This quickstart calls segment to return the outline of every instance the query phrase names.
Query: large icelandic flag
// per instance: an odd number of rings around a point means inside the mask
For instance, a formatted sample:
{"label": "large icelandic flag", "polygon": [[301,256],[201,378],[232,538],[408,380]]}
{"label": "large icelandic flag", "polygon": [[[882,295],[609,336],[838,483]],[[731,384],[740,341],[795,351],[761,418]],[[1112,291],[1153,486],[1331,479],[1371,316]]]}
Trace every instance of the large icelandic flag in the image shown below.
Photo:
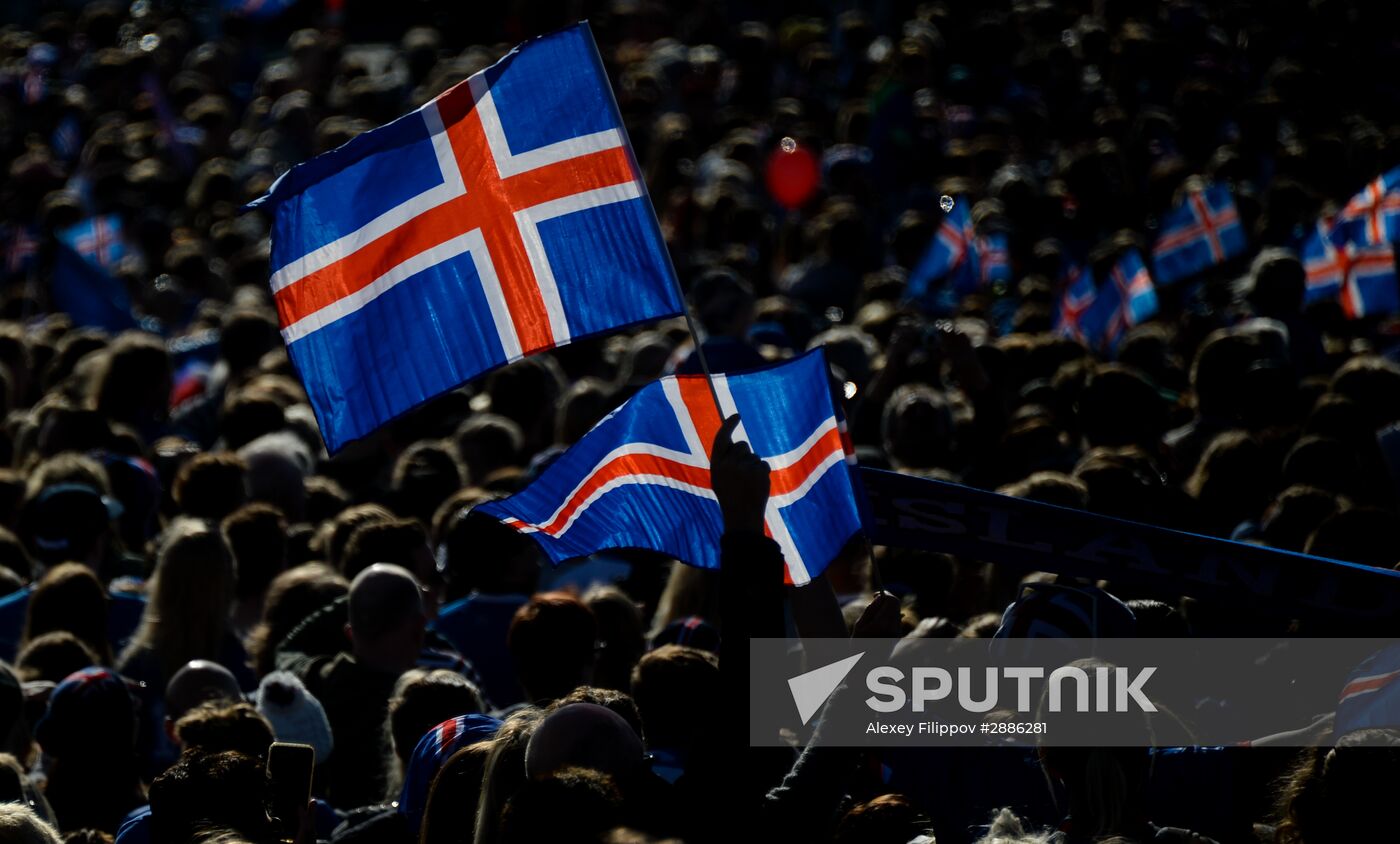
{"label": "large icelandic flag", "polygon": [[1169,284],[1202,271],[1243,253],[1247,246],[1244,230],[1228,186],[1212,184],[1200,189],[1189,190],[1180,204],[1164,216],[1159,235],[1152,249],[1154,273],[1159,283]]}
{"label": "large icelandic flag", "polygon": [[722,528],[720,511],[711,488],[709,462],[712,444],[723,418],[738,412],[742,421],[734,437],[747,442],[772,470],[765,530],[782,549],[790,582],[802,584],[819,575],[861,525],[843,431],[830,396],[824,358],[819,349],[777,366],[748,373],[713,376],[719,411],[703,375],[670,376],[648,385],[600,423],[553,463],[527,488],[507,498],[481,505],[477,508],[532,536],[555,563],[610,548],[631,547],[658,550],[697,567],[717,569]]}
{"label": "large icelandic flag", "polygon": [[589,29],[582,24],[526,42],[496,63],[407,115],[288,171],[252,206],[273,211],[271,285],[289,355],[301,374],[329,451],[371,432],[385,421],[492,368],[584,337],[679,313],[683,308],[661,234]]}

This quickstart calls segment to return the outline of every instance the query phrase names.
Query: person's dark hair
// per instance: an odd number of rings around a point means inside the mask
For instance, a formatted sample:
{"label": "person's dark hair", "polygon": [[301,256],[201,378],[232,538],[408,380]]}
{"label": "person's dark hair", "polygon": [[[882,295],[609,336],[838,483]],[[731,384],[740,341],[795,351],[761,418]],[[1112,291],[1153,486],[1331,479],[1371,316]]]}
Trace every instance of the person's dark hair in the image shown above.
{"label": "person's dark hair", "polygon": [[556,701],[549,708],[549,712],[573,703],[589,703],[606,708],[623,719],[639,737],[643,735],[643,724],[637,704],[630,694],[614,689],[591,686],[581,686]]}
{"label": "person's dark hair", "polygon": [[1225,431],[1215,437],[1203,453],[1192,475],[1185,483],[1185,489],[1200,505],[1203,532],[1228,538],[1239,523],[1258,518],[1269,501],[1277,465],[1276,461],[1256,438],[1243,431]]}
{"label": "person's dark hair", "polygon": [[378,504],[362,504],[349,507],[341,511],[322,531],[319,537],[325,562],[344,575],[343,559],[347,545],[352,535],[358,528],[371,523],[392,521],[395,515]]}
{"label": "person's dark hair", "polygon": [[276,576],[269,585],[264,602],[262,619],[249,635],[248,648],[256,674],[261,678],[275,669],[275,648],[295,627],[311,614],[348,593],[349,583],[345,578],[329,566],[319,563],[309,563],[285,571]]}
{"label": "person's dark hair", "polygon": [[266,503],[254,503],[243,506],[222,521],[221,530],[234,559],[236,570],[236,597],[241,600],[254,600],[265,594],[270,582],[284,569],[287,552],[287,523],[280,510]]}
{"label": "person's dark hair", "polygon": [[471,416],[458,427],[452,438],[459,457],[465,465],[467,476],[475,483],[481,483],[495,470],[504,467],[521,465],[525,436],[520,426],[512,420],[498,414],[479,413]]}
{"label": "person's dark hair", "polygon": [[598,836],[619,824],[623,818],[623,798],[611,776],[590,769],[570,766],[539,779],[529,780],[509,798],[500,816],[498,840],[502,844],[531,844],[548,841],[581,840]]}
{"label": "person's dark hair", "polygon": [[47,633],[65,631],[72,634],[98,657],[92,664],[111,664],[112,656],[107,629],[108,599],[106,590],[91,569],[78,563],[65,563],[48,570],[36,585],[27,603],[25,624],[21,642],[22,646]]}
{"label": "person's dark hair", "polygon": [[68,631],[54,630],[26,640],[16,657],[15,671],[23,682],[45,681],[57,684],[70,675],[89,666],[105,664],[101,656],[84,641]]}
{"label": "person's dark hair", "polygon": [[1241,410],[1239,403],[1242,394],[1241,385],[1250,367],[1258,358],[1257,343],[1248,336],[1219,329],[1210,335],[1198,349],[1190,371],[1190,382],[1195,395],[1197,408],[1200,414],[1231,422],[1238,418]]}
{"label": "person's dark hair", "polygon": [[1329,391],[1351,399],[1363,408],[1366,418],[1374,430],[1400,420],[1400,366],[1384,357],[1372,355],[1362,355],[1353,358],[1341,366],[1334,375],[1329,386]]}
{"label": "person's dark hair", "polygon": [[600,645],[592,682],[597,686],[621,690],[630,689],[631,670],[646,648],[646,640],[641,608],[619,588],[610,585],[591,588],[583,597],[584,602],[594,614],[598,624],[598,637]]}
{"label": "person's dark hair", "polygon": [[405,450],[396,460],[392,471],[390,488],[395,511],[402,517],[415,518],[425,524],[430,523],[437,508],[446,498],[465,485],[465,472],[448,446],[440,441],[418,441]]}
{"label": "person's dark hair", "polygon": [[173,498],[181,513],[191,517],[218,521],[230,515],[246,501],[245,481],[247,465],[239,456],[228,453],[200,453],[183,464],[176,475],[173,488]]}
{"label": "person's dark hair", "polygon": [[596,378],[585,378],[570,385],[561,398],[556,415],[555,430],[555,442],[561,445],[568,446],[575,443],[609,413],[614,405],[613,395],[607,384]]}
{"label": "person's dark hair", "polygon": [[284,409],[280,402],[265,391],[254,389],[246,389],[231,395],[225,403],[220,418],[220,430],[225,446],[231,450],[236,450],[262,436],[282,430],[286,425]]}
{"label": "person's dark hair", "polygon": [[94,406],[109,420],[141,431],[164,420],[168,407],[171,379],[170,361],[164,344],[155,336],[138,332],[128,332],[116,338],[104,353],[105,359],[96,376]]}
{"label": "person's dark hair", "polygon": [[419,740],[431,729],[445,721],[463,715],[481,713],[484,709],[484,703],[479,689],[458,672],[444,669],[429,670],[414,669],[401,676],[389,701],[387,725],[392,748],[400,764],[406,764]]}
{"label": "person's dark hair", "polygon": [[1312,533],[1305,544],[1304,551],[1309,554],[1382,568],[1392,568],[1400,563],[1400,537],[1395,532],[1393,514],[1378,507],[1363,506],[1350,508],[1326,517]]}
{"label": "person's dark hair", "polygon": [[705,272],[691,283],[687,297],[699,321],[706,332],[712,335],[727,335],[734,331],[745,327],[745,317],[751,317],[755,306],[755,296],[752,287],[732,271],[724,268],[717,268]]}
{"label": "person's dark hair", "polygon": [[926,385],[901,385],[885,403],[881,423],[881,432],[886,453],[893,463],[903,468],[924,469],[940,466],[947,462],[953,450],[954,422],[951,408],[944,395]]}
{"label": "person's dark hair", "polygon": [[237,377],[247,370],[254,368],[268,351],[280,348],[281,342],[275,317],[261,309],[243,308],[233,308],[223,317],[219,338],[220,355],[228,364],[231,376]]}
{"label": "person's dark hair", "polygon": [[175,725],[175,734],[184,749],[208,754],[234,750],[255,759],[263,759],[276,736],[269,721],[251,704],[242,702],[232,703],[214,701],[197,706],[179,718]]}
{"label": "person's dark hair", "polygon": [[1269,546],[1295,552],[1301,552],[1306,544],[1308,537],[1329,517],[1350,504],[1347,500],[1319,488],[1303,485],[1294,485],[1282,490],[1266,510],[1261,523],[1263,538]]}
{"label": "person's dark hair", "polygon": [[1075,509],[1085,509],[1088,501],[1088,489],[1082,481],[1060,472],[1041,471],[999,489],[1000,493],[1028,500]]}
{"label": "person's dark hair", "polygon": [[649,747],[690,748],[709,739],[702,726],[713,721],[711,714],[720,706],[720,684],[718,658],[710,652],[681,645],[665,645],[644,655],[632,673],[632,693],[642,717],[645,738]]}
{"label": "person's dark hair", "polygon": [[1118,446],[1137,445],[1149,447],[1156,443],[1165,431],[1168,423],[1167,404],[1155,388],[1139,373],[1127,367],[1109,364],[1091,373],[1079,395],[1077,411],[1080,428],[1091,446]]}
{"label": "person's dark hair", "polygon": [[540,571],[540,554],[538,545],[526,536],[486,514],[465,506],[446,521],[441,535],[439,554],[444,563],[449,599],[459,598],[475,590],[488,594],[529,594],[535,591]]}
{"label": "person's dark hair", "polygon": [[250,841],[274,840],[267,813],[268,787],[263,765],[257,758],[233,751],[210,753],[188,751],[169,769],[154,779],[149,792],[151,812],[151,844],[188,844],[202,828],[225,827],[246,835]]}
{"label": "person's dark hair", "polygon": [[832,840],[834,844],[859,844],[885,842],[905,842],[913,839],[931,827],[930,818],[911,801],[901,794],[887,793],[858,804],[850,808],[837,823]]}
{"label": "person's dark hair", "polygon": [[313,475],[305,479],[305,518],[310,525],[318,526],[334,518],[350,505],[351,497],[348,491],[333,479],[317,475]]}
{"label": "person's dark hair", "polygon": [[517,610],[510,626],[507,642],[520,682],[532,700],[539,702],[552,701],[589,682],[594,662],[597,621],[591,610],[575,596],[564,592],[550,592],[535,595]]}
{"label": "person's dark hair", "polygon": [[345,546],[341,568],[345,576],[352,579],[362,571],[375,563],[386,563],[398,565],[412,572],[416,566],[415,555],[427,546],[427,533],[421,523],[412,519],[393,519],[386,521],[372,521],[355,529]]}

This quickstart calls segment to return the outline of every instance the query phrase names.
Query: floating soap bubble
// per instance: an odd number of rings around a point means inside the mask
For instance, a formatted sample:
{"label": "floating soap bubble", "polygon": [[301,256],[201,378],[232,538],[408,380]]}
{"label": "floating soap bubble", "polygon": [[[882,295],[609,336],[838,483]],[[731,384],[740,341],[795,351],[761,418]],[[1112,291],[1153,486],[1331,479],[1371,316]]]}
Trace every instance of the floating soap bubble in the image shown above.
{"label": "floating soap bubble", "polygon": [[798,145],[796,140],[791,137],[783,137],[780,142],[780,146],[783,152],[791,154],[796,151]]}
{"label": "floating soap bubble", "polygon": [[159,36],[153,33],[148,33],[141,38],[139,44],[141,50],[147,52],[154,51],[160,44],[160,40]]}
{"label": "floating soap bubble", "polygon": [[947,195],[940,196],[939,205],[944,213],[950,213],[954,206],[954,201],[952,197]]}

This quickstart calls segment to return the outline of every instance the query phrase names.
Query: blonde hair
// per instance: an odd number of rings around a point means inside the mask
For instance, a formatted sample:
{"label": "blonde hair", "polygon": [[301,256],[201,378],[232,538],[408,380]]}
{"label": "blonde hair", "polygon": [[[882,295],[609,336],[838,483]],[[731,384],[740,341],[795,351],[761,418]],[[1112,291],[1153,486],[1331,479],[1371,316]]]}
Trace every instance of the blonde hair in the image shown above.
{"label": "blonde hair", "polygon": [[157,561],[140,627],[123,653],[120,662],[123,666],[142,650],[154,651],[165,677],[169,678],[185,664],[194,659],[219,660],[223,646],[234,588],[234,566],[232,557],[219,531],[202,521],[181,520],[170,527],[157,555]]}
{"label": "blonde hair", "polygon": [[1023,821],[1009,808],[1002,808],[993,815],[986,832],[975,844],[1049,844],[1053,839],[1050,831],[1027,832]]}
{"label": "blonde hair", "polygon": [[498,840],[500,815],[510,797],[526,782],[525,763],[526,748],[535,729],[544,716],[543,710],[533,707],[519,709],[506,719],[490,742],[490,747],[483,771],[482,782],[475,821],[474,844],[494,844]]}
{"label": "blonde hair", "polygon": [[29,806],[17,803],[2,803],[0,807],[0,840],[10,844],[60,844],[60,839],[56,831],[36,814]]}

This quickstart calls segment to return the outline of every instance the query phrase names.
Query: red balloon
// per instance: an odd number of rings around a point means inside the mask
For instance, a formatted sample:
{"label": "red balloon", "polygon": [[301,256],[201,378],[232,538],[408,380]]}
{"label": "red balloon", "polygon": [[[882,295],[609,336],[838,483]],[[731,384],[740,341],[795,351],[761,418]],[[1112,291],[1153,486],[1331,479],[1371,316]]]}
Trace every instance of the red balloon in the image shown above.
{"label": "red balloon", "polygon": [[779,147],[769,157],[766,168],[765,181],[771,196],[781,205],[790,210],[797,209],[806,203],[817,190],[820,179],[819,166],[816,157],[804,147],[798,145],[789,152]]}

